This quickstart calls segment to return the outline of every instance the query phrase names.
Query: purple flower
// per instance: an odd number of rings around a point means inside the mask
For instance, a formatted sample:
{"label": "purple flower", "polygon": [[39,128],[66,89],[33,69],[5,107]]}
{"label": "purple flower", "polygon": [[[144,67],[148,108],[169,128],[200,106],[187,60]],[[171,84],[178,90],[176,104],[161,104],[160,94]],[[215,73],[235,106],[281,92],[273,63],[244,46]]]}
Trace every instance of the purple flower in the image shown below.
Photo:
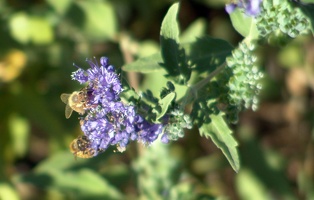
{"label": "purple flower", "polygon": [[100,64],[95,60],[87,60],[87,61],[91,68],[84,70],[75,65],[79,69],[72,73],[72,79],[77,81],[82,84],[86,83],[88,84],[85,89],[87,98],[85,108],[85,116],[81,118],[81,128],[84,133],[91,142],[91,148],[95,149],[97,152],[106,150],[110,145],[116,145],[119,151],[124,151],[130,140],[132,141],[136,140],[148,145],[155,141],[162,132],[163,125],[159,124],[152,124],[136,113],[135,107],[131,105],[127,105],[121,102],[119,95],[123,90],[119,77],[116,73],[114,67],[109,64],[109,59],[103,56],[100,60]]}
{"label": "purple flower", "polygon": [[263,0],[251,0],[250,2],[249,0],[246,8],[246,13],[251,16],[257,16],[260,12],[260,5],[262,1]]}
{"label": "purple flower", "polygon": [[162,131],[163,126],[161,125],[163,124],[152,124],[146,121],[145,119],[138,115],[136,118],[136,131],[138,134],[138,141],[139,141],[145,144],[150,144],[157,139],[159,135]]}
{"label": "purple flower", "polygon": [[229,3],[231,4],[227,4],[225,7],[226,12],[230,14],[231,13],[237,8],[237,4],[233,3]]}
{"label": "purple flower", "polygon": [[230,14],[231,13],[237,8],[243,9],[247,15],[252,16],[257,16],[260,12],[260,5],[262,1],[263,0],[238,0],[238,2],[234,3],[227,4],[225,8],[226,12]]}

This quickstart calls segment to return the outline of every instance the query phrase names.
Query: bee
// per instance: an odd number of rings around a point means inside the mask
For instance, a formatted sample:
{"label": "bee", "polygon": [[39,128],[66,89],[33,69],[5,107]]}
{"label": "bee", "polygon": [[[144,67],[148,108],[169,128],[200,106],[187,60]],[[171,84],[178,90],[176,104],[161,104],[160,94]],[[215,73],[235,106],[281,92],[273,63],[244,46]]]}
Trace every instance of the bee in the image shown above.
{"label": "bee", "polygon": [[60,97],[63,103],[64,102],[66,105],[65,112],[65,116],[67,119],[70,118],[71,114],[72,114],[73,110],[77,112],[82,115],[85,113],[86,104],[87,98],[87,92],[85,88],[84,88],[79,91],[74,91],[74,92],[70,94],[63,93]]}
{"label": "bee", "polygon": [[91,143],[89,139],[84,135],[83,136],[79,136],[78,138],[73,140],[70,144],[70,151],[72,152],[76,160],[76,157],[85,158],[89,158],[94,157],[95,153],[96,153],[95,149],[91,148]]}

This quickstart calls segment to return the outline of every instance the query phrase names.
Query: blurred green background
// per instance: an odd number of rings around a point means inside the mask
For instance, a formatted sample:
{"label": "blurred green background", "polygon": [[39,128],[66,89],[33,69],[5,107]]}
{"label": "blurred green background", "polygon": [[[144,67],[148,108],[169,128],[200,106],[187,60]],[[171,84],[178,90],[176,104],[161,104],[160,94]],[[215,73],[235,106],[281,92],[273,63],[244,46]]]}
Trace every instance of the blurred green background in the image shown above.
{"label": "blurred green background", "polygon": [[[241,171],[235,173],[222,154],[211,141],[200,137],[196,129],[187,132],[184,138],[167,145],[157,143],[147,148],[132,142],[125,153],[115,153],[112,148],[92,159],[75,159],[69,151],[68,146],[72,140],[82,133],[79,126],[76,112],[68,121],[64,116],[65,105],[60,100],[60,93],[68,93],[81,88],[78,83],[71,80],[71,72],[75,70],[73,62],[82,68],[87,67],[86,58],[105,56],[109,57],[111,63],[118,69],[125,64],[158,51],[159,34],[161,22],[168,9],[174,1],[167,0],[29,0],[0,0],[0,185],[0,200],[33,199],[171,199],[299,199],[314,199],[314,143],[313,138],[314,78],[314,42],[312,36],[299,37],[284,47],[276,47],[263,44],[258,50],[259,62],[266,73],[260,108],[257,112],[247,111],[242,113],[239,124],[232,126],[235,138],[239,141],[239,152],[241,160]],[[225,11],[223,0],[187,0],[181,2],[179,21],[186,38],[206,34],[226,40],[235,46],[242,38],[235,32]],[[146,74],[145,76],[132,73],[122,73],[135,88],[150,89],[157,93],[163,85],[162,74]]]}

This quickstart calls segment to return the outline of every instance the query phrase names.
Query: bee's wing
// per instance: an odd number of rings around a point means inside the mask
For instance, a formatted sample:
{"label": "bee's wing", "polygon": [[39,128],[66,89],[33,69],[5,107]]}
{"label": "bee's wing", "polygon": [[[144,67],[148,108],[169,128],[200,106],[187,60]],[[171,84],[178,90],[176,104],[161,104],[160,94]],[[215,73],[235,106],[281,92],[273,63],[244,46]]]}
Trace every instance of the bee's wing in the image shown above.
{"label": "bee's wing", "polygon": [[70,104],[66,104],[65,112],[65,116],[68,120],[69,119],[73,111],[73,109],[68,105]]}
{"label": "bee's wing", "polygon": [[71,94],[62,93],[60,97],[63,103],[64,102],[66,105],[68,102],[68,100]]}

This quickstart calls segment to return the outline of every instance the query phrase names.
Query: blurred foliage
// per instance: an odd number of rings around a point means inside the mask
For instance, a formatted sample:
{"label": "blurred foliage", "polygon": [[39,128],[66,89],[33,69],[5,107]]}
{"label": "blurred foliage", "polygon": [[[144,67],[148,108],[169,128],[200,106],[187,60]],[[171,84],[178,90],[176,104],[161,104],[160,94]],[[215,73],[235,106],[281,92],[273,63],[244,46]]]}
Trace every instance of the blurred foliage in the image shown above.
{"label": "blurred foliage", "polygon": [[[161,21],[174,1],[168,0],[141,1],[137,0],[37,0],[30,1],[3,0],[0,4],[0,131],[0,200],[40,199],[201,199],[314,199],[314,131],[313,126],[314,114],[314,68],[314,41],[312,36],[299,37],[287,45],[280,48],[265,45],[257,50],[266,74],[263,80],[264,89],[262,93],[261,106],[257,112],[247,111],[241,114],[238,125],[233,127],[234,135],[239,142],[240,158],[243,167],[238,173],[234,172],[218,148],[210,141],[199,136],[196,129],[189,131],[184,138],[167,145],[159,144],[146,148],[132,144],[124,154],[115,153],[111,148],[99,156],[88,160],[80,159],[75,160],[69,151],[68,144],[81,133],[75,114],[68,121],[64,117],[64,105],[60,99],[60,94],[64,92],[68,93],[81,88],[71,80],[70,75],[75,69],[73,62],[81,66],[86,65],[85,58],[107,56],[112,64],[118,68],[143,56],[152,55],[157,62],[162,56],[157,53]],[[231,22],[224,10],[224,1],[199,0],[195,1],[182,1],[179,15],[180,27],[184,33],[180,37],[181,44],[193,41],[204,33],[226,40],[232,44],[237,44],[242,37],[233,30],[232,23],[240,23],[241,19]],[[128,78],[131,85],[145,90],[160,91],[165,82],[164,73],[157,65],[152,65],[141,76],[130,73],[121,73],[121,78]],[[199,39],[201,48],[204,40]],[[149,65],[142,59],[142,65]]]}

